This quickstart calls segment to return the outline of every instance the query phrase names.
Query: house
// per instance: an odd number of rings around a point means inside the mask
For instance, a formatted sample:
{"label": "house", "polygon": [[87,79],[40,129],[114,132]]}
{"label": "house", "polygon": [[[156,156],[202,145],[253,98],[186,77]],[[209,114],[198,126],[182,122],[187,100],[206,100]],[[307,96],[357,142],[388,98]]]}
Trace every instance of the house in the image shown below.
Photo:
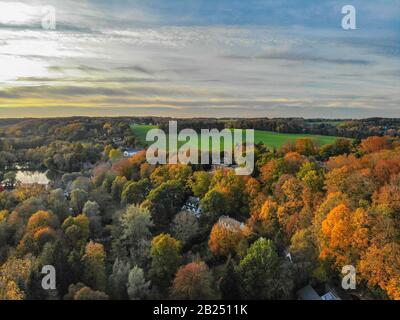
{"label": "house", "polygon": [[187,211],[193,213],[196,217],[200,217],[200,216],[202,213],[202,211],[200,207],[200,199],[197,197],[192,197],[194,196],[190,197],[189,198],[184,205],[183,205],[181,210],[183,211]]}
{"label": "house", "polygon": [[242,231],[246,228],[245,224],[227,216],[221,216],[218,221],[217,224],[225,229],[226,229],[230,230],[234,232],[238,232],[238,230],[242,230]]}
{"label": "house", "polygon": [[123,141],[122,142],[122,138],[120,137],[113,137],[112,140],[114,144],[114,145],[121,146]]}
{"label": "house", "polygon": [[16,184],[12,180],[8,179],[4,180],[3,180],[0,185],[1,185],[3,189],[7,190],[11,190],[14,189]]}
{"label": "house", "polygon": [[328,286],[325,286],[325,290],[329,290],[326,293],[321,296],[319,295],[311,285],[308,285],[297,291],[297,294],[298,300],[342,300],[336,292],[336,291]]}
{"label": "house", "polygon": [[37,171],[33,172],[27,171],[18,171],[16,176],[16,180],[17,184],[26,185],[32,185],[36,184],[44,186],[47,188],[51,182],[47,176],[47,172],[41,172]]}
{"label": "house", "polygon": [[127,158],[131,157],[135,155],[139,152],[138,150],[127,148],[129,149],[126,149],[123,153],[124,157]]}
{"label": "house", "polygon": [[308,285],[297,291],[298,300],[322,300],[318,293],[317,293],[311,285]]}
{"label": "house", "polygon": [[329,291],[320,298],[323,300],[341,300],[341,299],[333,289]]}

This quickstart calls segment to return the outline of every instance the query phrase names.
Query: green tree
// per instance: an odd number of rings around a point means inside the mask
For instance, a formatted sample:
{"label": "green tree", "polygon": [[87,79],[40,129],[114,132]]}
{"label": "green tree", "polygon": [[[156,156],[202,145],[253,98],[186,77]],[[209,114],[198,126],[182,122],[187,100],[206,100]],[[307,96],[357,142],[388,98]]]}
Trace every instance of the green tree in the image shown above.
{"label": "green tree", "polygon": [[251,299],[282,299],[290,297],[293,286],[293,282],[292,275],[287,272],[287,265],[278,256],[271,240],[267,240],[263,238],[259,238],[249,249],[246,256],[241,260],[238,269],[238,274],[241,281],[242,296]]}
{"label": "green tree", "polygon": [[198,171],[193,174],[192,178],[189,183],[190,186],[193,192],[196,197],[203,198],[208,191],[209,187],[211,183],[211,179],[210,174],[204,171]]}
{"label": "green tree", "polygon": [[235,270],[235,266],[234,261],[230,256],[226,264],[223,276],[222,277],[220,283],[221,298],[225,300],[236,300],[240,299],[240,292],[239,279]]}
{"label": "green tree", "polygon": [[203,213],[202,218],[201,216],[202,221],[208,225],[213,225],[217,221],[219,217],[228,214],[228,200],[225,194],[213,189],[208,192],[200,202],[200,207]]}
{"label": "green tree", "polygon": [[113,298],[119,300],[126,299],[127,297],[126,282],[127,284],[130,267],[130,263],[116,257],[112,270],[112,273],[109,278],[110,290]]}
{"label": "green tree", "polygon": [[100,208],[98,204],[94,201],[87,201],[84,206],[82,212],[84,215],[88,217],[89,221],[90,229],[93,235],[97,235],[100,234],[102,225],[101,223]]}
{"label": "green tree", "polygon": [[82,213],[83,207],[86,202],[87,202],[88,198],[88,193],[84,190],[80,189],[76,189],[71,192],[71,197],[70,204],[72,209],[75,214],[79,214]]}
{"label": "green tree", "polygon": [[147,207],[150,211],[152,215],[155,226],[157,230],[163,230],[167,228],[170,224],[173,218],[180,208],[183,206],[186,195],[185,189],[183,185],[179,181],[175,180],[170,180],[170,181],[163,183],[158,187],[150,192],[145,203],[143,205]]}
{"label": "green tree", "polygon": [[123,192],[122,190],[121,201],[122,203],[131,204],[139,204],[143,202],[146,198],[151,189],[151,184],[149,179],[141,179],[141,180],[137,182],[133,181],[127,183],[124,187]]}
{"label": "green tree", "polygon": [[120,218],[120,225],[119,236],[114,243],[114,247],[120,257],[121,256],[129,255],[130,261],[132,265],[143,266],[147,261],[151,240],[151,234],[150,229],[153,225],[150,213],[146,208],[142,208],[136,205],[130,205],[125,212]]}
{"label": "green tree", "polygon": [[127,179],[126,178],[121,176],[117,176],[112,183],[111,190],[111,195],[114,201],[119,202],[121,201],[121,195],[125,185],[127,183]]}
{"label": "green tree", "polygon": [[172,232],[175,238],[181,241],[185,244],[198,234],[199,230],[199,226],[198,221],[196,217],[193,213],[186,211],[180,211],[174,218],[172,224]]}
{"label": "green tree", "polygon": [[49,200],[49,206],[52,211],[57,215],[60,221],[64,221],[66,217],[70,214],[69,209],[68,203],[65,198],[63,189],[55,189],[50,192],[48,202]]}
{"label": "green tree", "polygon": [[324,182],[323,176],[318,169],[316,163],[306,161],[308,162],[303,163],[303,164],[297,174],[297,178],[299,179],[307,185],[313,192],[321,191],[323,186]]}
{"label": "green tree", "polygon": [[127,289],[129,297],[132,300],[141,300],[146,298],[149,294],[150,281],[146,281],[143,270],[137,266],[133,266],[135,267],[129,272],[129,276],[128,280]]}
{"label": "green tree", "polygon": [[117,149],[114,149],[110,150],[108,155],[111,161],[113,162],[121,158],[122,157],[122,153],[121,150]]}

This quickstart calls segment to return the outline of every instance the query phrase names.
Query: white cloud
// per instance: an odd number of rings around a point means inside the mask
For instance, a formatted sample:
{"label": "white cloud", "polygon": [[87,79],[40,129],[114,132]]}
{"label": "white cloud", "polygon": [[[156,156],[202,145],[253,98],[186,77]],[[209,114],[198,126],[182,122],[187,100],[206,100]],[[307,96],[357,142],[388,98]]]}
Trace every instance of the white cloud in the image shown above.
{"label": "white cloud", "polygon": [[[136,84],[129,83],[130,97],[125,94],[103,100],[104,107],[115,108],[121,105],[140,108],[143,103],[138,97],[148,97],[147,105],[158,105],[163,98],[166,105],[190,111],[194,114],[212,115],[233,110],[237,113],[276,114],[307,107],[317,111],[323,108],[351,108],[355,110],[376,108],[391,111],[400,99],[398,89],[400,75],[389,70],[400,69],[398,54],[389,55],[371,49],[370,43],[377,35],[359,32],[350,37],[338,31],[293,27],[288,28],[243,26],[232,27],[222,26],[170,26],[136,27],[125,25],[125,21],[157,21],[157,17],[128,8],[120,21],[115,14],[122,11],[107,12],[88,1],[49,1],[56,7],[61,26],[56,32],[33,29],[0,28],[0,81],[2,87],[25,86],[38,86],[38,81],[29,81],[29,77],[41,78],[40,86],[80,86],[99,87],[99,81],[107,89],[126,89],[128,77]],[[14,23],[30,25],[36,16],[32,14],[22,17],[23,10],[8,20],[0,20],[9,25]],[[87,103],[84,92],[75,95],[72,89],[69,93],[77,105],[81,99]],[[379,35],[381,42],[390,46],[392,40]],[[43,2],[33,1],[31,6],[40,6]],[[16,3],[17,7],[26,8],[31,7]],[[181,102],[180,98],[188,98],[187,104]],[[43,91],[43,99],[47,98],[44,93],[53,94],[49,91]],[[27,90],[24,99],[33,93]],[[87,95],[93,95],[89,89]]]}

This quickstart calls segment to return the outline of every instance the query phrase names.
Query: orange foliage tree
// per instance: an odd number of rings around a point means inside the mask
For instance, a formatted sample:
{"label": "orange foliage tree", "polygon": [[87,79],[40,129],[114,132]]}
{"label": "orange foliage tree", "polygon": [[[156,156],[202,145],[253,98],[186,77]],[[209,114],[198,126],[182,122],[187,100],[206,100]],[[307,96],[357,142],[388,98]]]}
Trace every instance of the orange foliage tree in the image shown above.
{"label": "orange foliage tree", "polygon": [[205,263],[201,261],[202,262],[193,262],[186,265],[182,267],[177,271],[176,276],[173,282],[172,289],[172,297],[179,299],[188,299],[192,300],[201,299],[211,299],[215,298],[215,293],[212,286],[213,281],[211,273],[208,267]]}
{"label": "orange foliage tree", "polygon": [[247,247],[247,243],[246,238],[250,233],[248,228],[243,224],[231,218],[225,216],[220,218],[218,222],[214,225],[210,234],[209,247],[212,253],[216,256],[224,256],[226,257],[230,254],[236,254],[240,255],[244,253],[244,252]]}

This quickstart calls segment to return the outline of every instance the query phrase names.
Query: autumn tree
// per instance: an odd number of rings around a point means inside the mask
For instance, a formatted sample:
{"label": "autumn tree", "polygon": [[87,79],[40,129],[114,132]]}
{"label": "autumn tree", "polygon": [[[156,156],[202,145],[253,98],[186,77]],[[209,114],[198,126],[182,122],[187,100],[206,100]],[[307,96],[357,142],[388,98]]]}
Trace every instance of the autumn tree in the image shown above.
{"label": "autumn tree", "polygon": [[64,296],[64,300],[107,300],[109,299],[108,295],[101,291],[94,290],[82,283],[78,283],[76,284],[71,284],[69,288],[68,289],[68,293]]}
{"label": "autumn tree", "polygon": [[213,288],[213,280],[212,275],[208,267],[205,263],[201,261],[202,262],[193,262],[181,267],[177,272],[172,286],[171,293],[174,298],[179,299],[197,300],[206,299],[212,299],[216,297],[216,294]]}
{"label": "autumn tree", "polygon": [[38,211],[29,218],[27,225],[25,234],[18,247],[22,252],[29,252],[38,253],[44,245],[47,242],[55,240],[57,236],[56,231],[59,225],[59,221],[57,217],[53,213],[45,211]]}
{"label": "autumn tree", "polygon": [[222,256],[227,257],[229,254],[238,255],[240,256],[246,250],[247,244],[246,238],[249,234],[249,230],[244,224],[237,221],[231,218],[227,217],[221,217],[217,223],[213,227],[211,231],[210,238],[208,243],[211,251],[215,256]]}
{"label": "autumn tree", "polygon": [[284,161],[285,170],[287,173],[294,174],[297,172],[306,160],[307,158],[303,156],[296,152],[289,152],[285,154],[283,159]]}
{"label": "autumn tree", "polygon": [[332,257],[334,260],[336,265],[340,267],[349,264],[356,265],[360,255],[368,246],[369,242],[368,231],[368,216],[364,209],[359,208],[354,213],[345,205],[341,204],[330,211],[326,218],[322,223],[320,242],[321,249],[320,258],[327,258]]}
{"label": "autumn tree", "polygon": [[296,139],[295,148],[296,152],[297,152],[302,155],[309,156],[315,155],[318,154],[318,147],[317,143],[314,139],[306,138],[298,138],[300,139]]}
{"label": "autumn tree", "polygon": [[392,142],[390,138],[385,136],[381,137],[377,136],[373,136],[365,139],[361,141],[360,147],[359,147],[362,152],[367,153],[371,153],[386,149],[390,149],[392,146]]}
{"label": "autumn tree", "polygon": [[152,259],[151,263],[150,276],[154,285],[158,287],[162,290],[166,290],[169,286],[181,262],[182,258],[180,253],[181,249],[181,243],[177,240],[172,237],[168,234],[161,234],[152,239],[152,241],[150,254]]}
{"label": "autumn tree", "polygon": [[373,245],[367,249],[365,254],[360,261],[359,268],[362,278],[367,282],[369,286],[378,286],[385,291],[390,298],[396,300],[400,300],[400,243],[392,242],[380,247]]}
{"label": "autumn tree", "polygon": [[107,280],[105,266],[105,260],[106,256],[104,248],[101,244],[90,241],[86,246],[85,253],[83,257],[84,269],[83,278],[85,283],[91,286],[91,288],[96,289],[101,291],[105,291]]}
{"label": "autumn tree", "polygon": [[272,238],[278,234],[279,230],[279,225],[277,213],[278,211],[278,204],[272,200],[268,199],[262,207],[260,211],[256,211],[252,214],[247,223],[253,232],[260,235],[265,237]]}
{"label": "autumn tree", "polygon": [[0,266],[0,300],[23,300],[25,297],[25,293],[22,288],[27,286],[26,285],[30,275],[31,268],[34,262],[32,258],[26,257],[22,259],[14,257],[9,257],[7,261]]}

